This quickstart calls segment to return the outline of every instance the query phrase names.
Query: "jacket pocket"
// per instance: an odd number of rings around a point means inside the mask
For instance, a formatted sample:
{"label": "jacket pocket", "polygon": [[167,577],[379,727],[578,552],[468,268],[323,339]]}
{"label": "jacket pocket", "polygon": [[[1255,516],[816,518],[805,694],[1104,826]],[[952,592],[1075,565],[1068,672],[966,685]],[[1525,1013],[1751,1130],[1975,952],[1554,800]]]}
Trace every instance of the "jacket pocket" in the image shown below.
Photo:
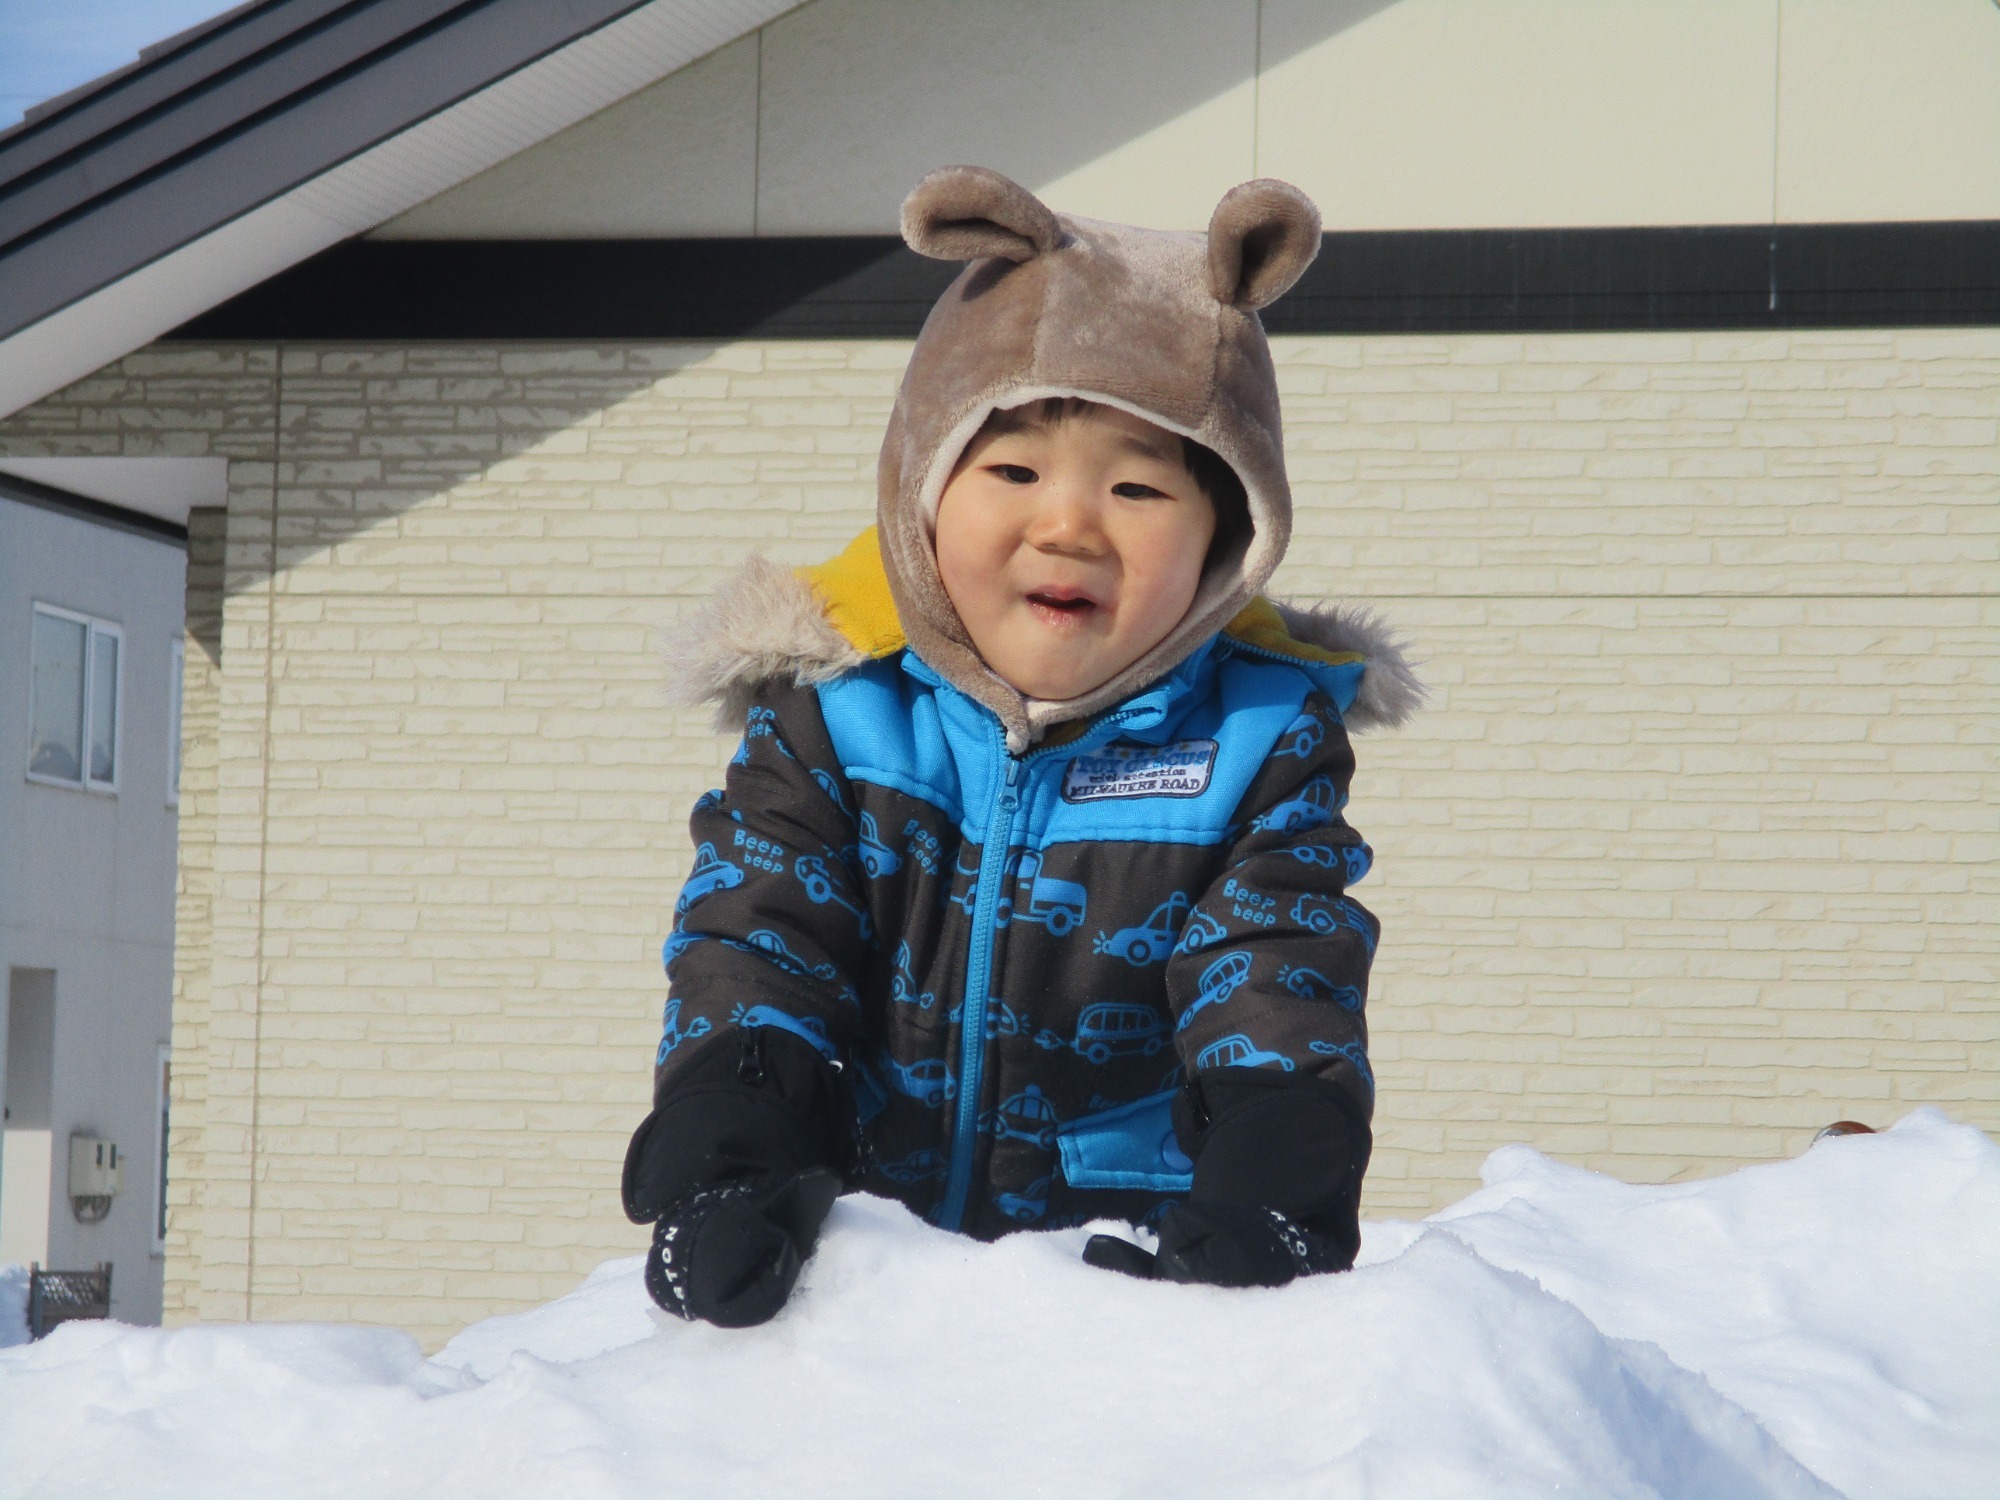
{"label": "jacket pocket", "polygon": [[1065,1181],[1076,1189],[1133,1189],[1183,1194],[1192,1190],[1192,1162],[1179,1147],[1171,1116],[1175,1090],[1168,1090],[1114,1109],[1074,1120],[1058,1129],[1058,1147]]}

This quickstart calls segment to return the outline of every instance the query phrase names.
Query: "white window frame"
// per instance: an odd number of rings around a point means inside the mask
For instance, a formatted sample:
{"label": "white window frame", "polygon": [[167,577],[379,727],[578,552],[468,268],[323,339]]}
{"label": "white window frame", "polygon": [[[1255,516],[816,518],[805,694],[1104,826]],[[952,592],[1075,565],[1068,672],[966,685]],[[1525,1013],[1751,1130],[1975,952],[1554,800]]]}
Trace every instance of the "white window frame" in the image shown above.
{"label": "white window frame", "polygon": [[166,1253],[167,1194],[169,1159],[171,1048],[167,1043],[157,1045],[155,1126],[156,1134],[156,1151],[149,1195],[152,1209],[150,1234],[152,1255],[160,1256]]}
{"label": "white window frame", "polygon": [[177,808],[179,804],[179,783],[182,767],[182,719],[184,704],[185,639],[177,636],[171,643],[169,694],[169,726],[167,807]]}
{"label": "white window frame", "polygon": [[[32,613],[86,626],[82,689],[83,699],[82,741],[80,747],[81,780],[66,780],[27,770],[24,774],[30,782],[116,796],[123,765],[123,738],[126,718],[123,702],[127,658],[122,625],[38,600],[32,603]],[[95,642],[101,634],[117,641],[117,678],[113,691],[113,778],[105,782],[91,777],[91,747],[93,738],[94,682],[97,655]],[[33,720],[33,670],[29,672],[30,724]]]}

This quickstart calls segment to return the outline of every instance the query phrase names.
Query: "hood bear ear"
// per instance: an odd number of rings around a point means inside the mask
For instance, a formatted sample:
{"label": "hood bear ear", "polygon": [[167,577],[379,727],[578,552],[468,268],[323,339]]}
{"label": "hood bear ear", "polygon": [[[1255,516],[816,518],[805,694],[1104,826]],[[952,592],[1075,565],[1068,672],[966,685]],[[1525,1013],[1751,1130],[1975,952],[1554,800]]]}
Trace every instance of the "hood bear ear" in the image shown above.
{"label": "hood bear ear", "polygon": [[923,256],[945,260],[969,260],[992,256],[1022,263],[1058,247],[1063,234],[1053,212],[1029,191],[999,173],[977,166],[948,166],[927,174],[908,195],[901,210],[901,230],[906,243]]}
{"label": "hood bear ear", "polygon": [[1249,310],[1262,309],[1287,291],[1316,257],[1321,243],[1321,219],[1315,204],[1295,186],[1276,179],[1257,179],[1229,189],[1216,208],[1208,230],[1208,266],[1211,291],[1220,301]]}

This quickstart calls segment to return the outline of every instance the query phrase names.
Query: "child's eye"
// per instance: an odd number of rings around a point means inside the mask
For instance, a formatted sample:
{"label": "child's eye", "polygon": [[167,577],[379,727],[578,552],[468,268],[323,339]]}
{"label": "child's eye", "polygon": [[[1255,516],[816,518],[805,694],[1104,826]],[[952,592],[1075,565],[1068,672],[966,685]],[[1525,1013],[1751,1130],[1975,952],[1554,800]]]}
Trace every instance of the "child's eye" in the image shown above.
{"label": "child's eye", "polygon": [[991,466],[991,472],[1010,484],[1027,485],[1035,483],[1039,477],[1035,470],[1022,465],[1002,463]]}
{"label": "child's eye", "polygon": [[1138,482],[1122,482],[1112,486],[1112,493],[1119,498],[1136,499],[1169,498],[1165,492],[1146,484]]}

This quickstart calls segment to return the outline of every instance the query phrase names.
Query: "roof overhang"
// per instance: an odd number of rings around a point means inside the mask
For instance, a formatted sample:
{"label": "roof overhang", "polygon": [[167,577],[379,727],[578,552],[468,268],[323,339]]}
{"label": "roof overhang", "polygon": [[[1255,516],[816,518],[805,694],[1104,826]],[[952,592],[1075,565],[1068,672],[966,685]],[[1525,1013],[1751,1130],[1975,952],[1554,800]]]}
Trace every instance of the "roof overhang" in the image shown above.
{"label": "roof overhang", "polygon": [[209,456],[0,457],[0,475],[25,480],[92,501],[143,514],[185,529],[191,509],[226,505],[228,459]]}
{"label": "roof overhang", "polygon": [[370,228],[638,90],[793,8],[797,0],[264,0],[156,49],[137,65],[42,109],[0,139],[0,416],[19,409],[315,253]]}

